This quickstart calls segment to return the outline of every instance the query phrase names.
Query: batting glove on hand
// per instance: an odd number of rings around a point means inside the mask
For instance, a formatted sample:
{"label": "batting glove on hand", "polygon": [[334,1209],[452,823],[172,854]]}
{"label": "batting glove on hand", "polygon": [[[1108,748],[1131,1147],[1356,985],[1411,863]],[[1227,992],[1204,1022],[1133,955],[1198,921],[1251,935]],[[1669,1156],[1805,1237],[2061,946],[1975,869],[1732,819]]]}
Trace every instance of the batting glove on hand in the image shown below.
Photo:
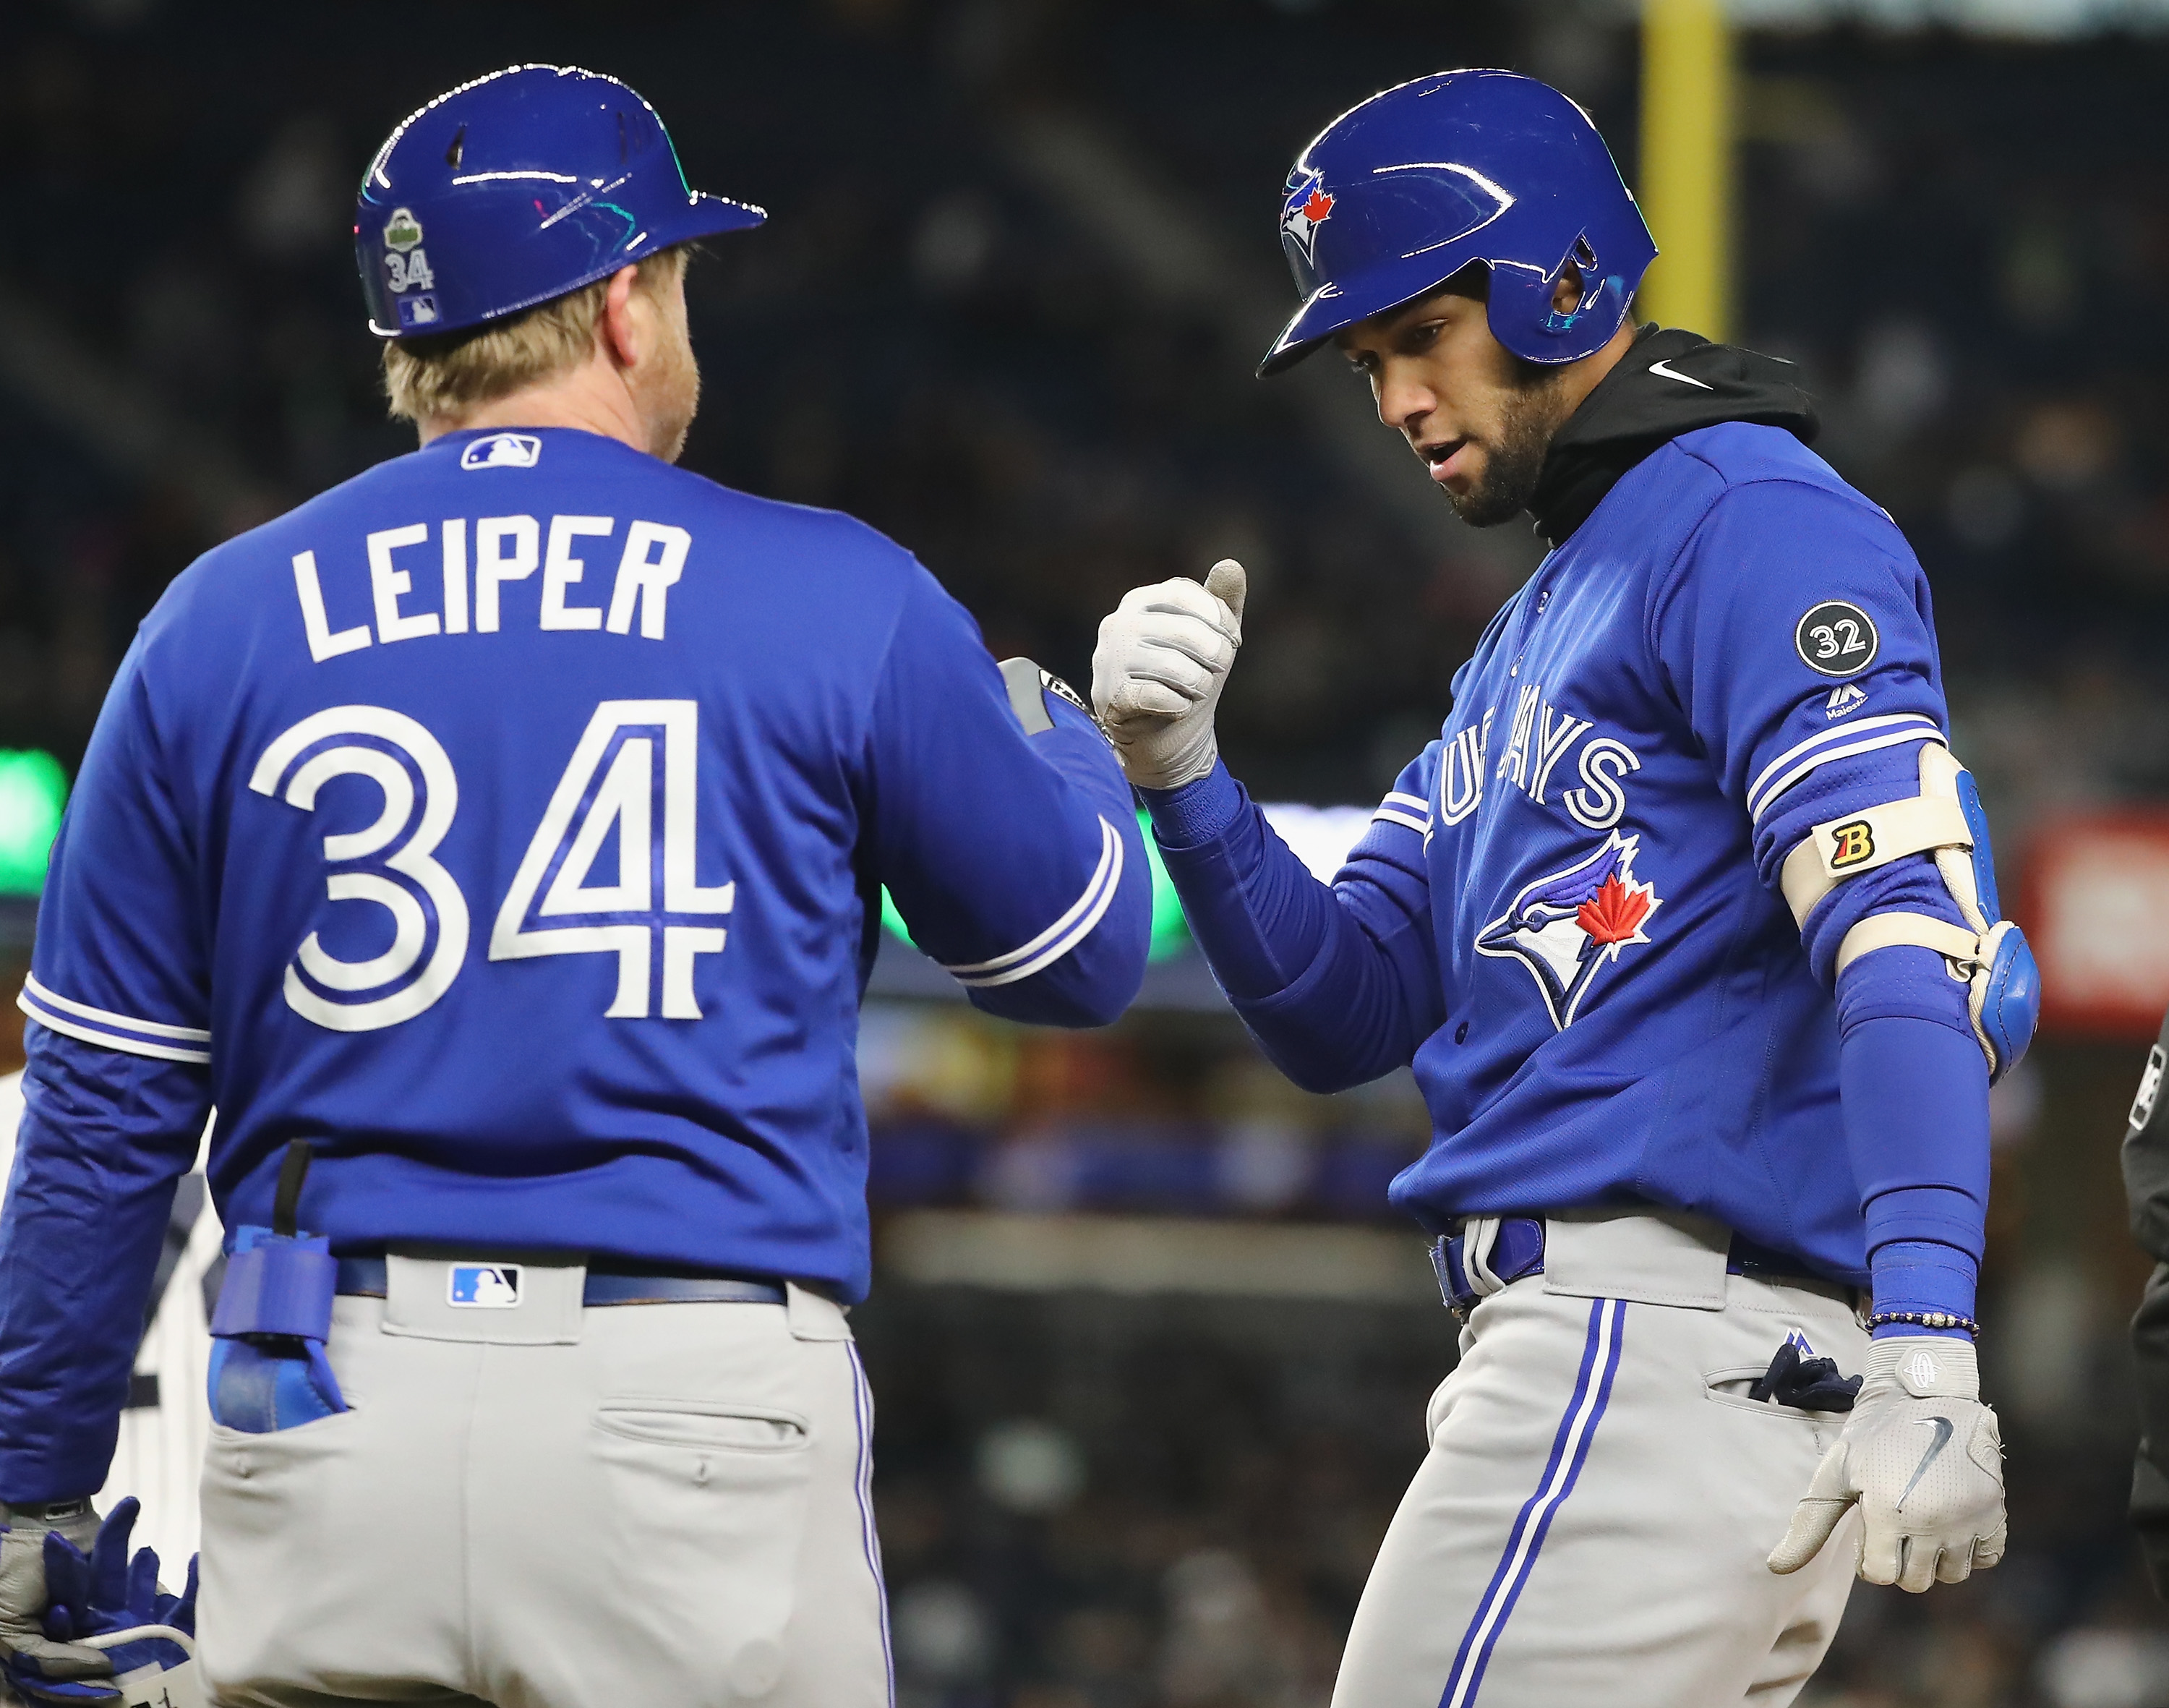
{"label": "batting glove on hand", "polygon": [[1202,585],[1181,577],[1130,591],[1101,625],[1093,661],[1093,704],[1131,782],[1139,787],[1172,790],[1207,775],[1217,761],[1212,717],[1240,640],[1247,578],[1240,563],[1228,558],[1213,566]]}
{"label": "batting glove on hand", "polygon": [[49,1620],[54,1599],[48,1588],[48,1537],[82,1554],[93,1546],[100,1522],[89,1501],[0,1508],[0,1677],[19,1693],[48,1692],[61,1682],[110,1679],[114,1666],[103,1652],[72,1641],[72,1622],[65,1610]]}
{"label": "batting glove on hand", "polygon": [[1838,1439],[1825,1454],[1784,1538],[1767,1561],[1772,1572],[1795,1572],[1815,1557],[1849,1508],[1858,1504],[1864,1526],[1855,1567],[1863,1580],[1923,1593],[1936,1581],[1958,1582],[1999,1561],[2007,1535],[2000,1436],[1994,1412],[1980,1401],[1976,1353],[1970,1341],[1937,1337],[1895,1337],[1872,1342],[1864,1384]]}
{"label": "batting glove on hand", "polygon": [[[9,1682],[34,1704],[117,1704],[122,1698],[121,1681],[135,1683],[147,1668],[170,1676],[192,1661],[197,1577],[193,1559],[184,1593],[176,1597],[157,1583],[159,1560],[149,1547],[130,1555],[130,1541],[141,1503],[132,1497],[122,1500],[100,1526],[88,1557],[64,1535],[48,1532],[44,1548],[47,1604],[43,1623],[48,1636],[67,1640],[103,1655],[114,1676],[59,1678],[38,1671],[9,1669]],[[190,1690],[169,1677],[167,1700],[195,1700]]]}

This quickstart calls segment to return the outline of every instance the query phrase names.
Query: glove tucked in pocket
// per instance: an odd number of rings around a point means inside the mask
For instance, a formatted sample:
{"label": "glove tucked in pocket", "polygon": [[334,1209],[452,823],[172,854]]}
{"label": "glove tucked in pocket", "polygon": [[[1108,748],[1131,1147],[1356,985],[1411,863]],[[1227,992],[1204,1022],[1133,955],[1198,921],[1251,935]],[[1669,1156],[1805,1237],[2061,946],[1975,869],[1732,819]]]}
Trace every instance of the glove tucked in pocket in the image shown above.
{"label": "glove tucked in pocket", "polygon": [[297,1227],[298,1203],[313,1153],[306,1143],[290,1143],[281,1172],[271,1228],[240,1226],[211,1327],[215,1342],[209,1368],[210,1407],[216,1422],[245,1433],[264,1433],[296,1427],[349,1410],[325,1353],[338,1271],[326,1236],[304,1234]]}

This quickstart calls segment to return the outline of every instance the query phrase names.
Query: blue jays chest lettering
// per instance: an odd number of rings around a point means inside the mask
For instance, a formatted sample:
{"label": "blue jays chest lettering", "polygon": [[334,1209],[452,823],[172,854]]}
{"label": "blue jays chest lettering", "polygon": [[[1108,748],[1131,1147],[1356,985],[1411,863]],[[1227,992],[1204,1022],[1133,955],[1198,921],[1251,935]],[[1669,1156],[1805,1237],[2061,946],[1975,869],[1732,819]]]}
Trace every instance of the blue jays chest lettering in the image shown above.
{"label": "blue jays chest lettering", "polygon": [[[1501,912],[1475,928],[1472,947],[1481,955],[1516,963],[1527,973],[1554,1028],[1564,1030],[1621,957],[1652,942],[1647,926],[1662,903],[1654,883],[1635,874],[1640,836],[1617,830],[1628,806],[1627,780],[1643,767],[1633,748],[1549,697],[1541,682],[1511,682],[1513,710],[1502,748],[1493,744],[1501,706],[1494,706],[1446,739],[1438,763],[1433,822],[1442,831],[1473,819],[1490,798],[1497,811],[1516,795],[1589,833],[1562,858],[1555,835],[1527,839],[1542,846],[1527,862],[1535,871],[1513,873],[1511,899]],[[1518,837],[1486,837],[1488,854],[1515,861]],[[1484,873],[1468,873],[1484,890]]]}

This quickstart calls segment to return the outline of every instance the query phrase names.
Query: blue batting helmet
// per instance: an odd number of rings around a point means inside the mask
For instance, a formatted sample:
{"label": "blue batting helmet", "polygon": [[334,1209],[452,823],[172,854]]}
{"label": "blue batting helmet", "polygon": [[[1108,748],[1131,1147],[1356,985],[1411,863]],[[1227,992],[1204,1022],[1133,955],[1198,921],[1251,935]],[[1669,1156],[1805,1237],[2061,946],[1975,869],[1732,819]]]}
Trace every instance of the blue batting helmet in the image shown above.
{"label": "blue batting helmet", "polygon": [[370,165],[359,193],[354,239],[372,332],[386,338],[461,330],[559,296],[682,242],[759,225],[767,216],[761,208],[690,189],[663,122],[646,101],[620,81],[576,68],[530,64],[494,72],[442,95],[397,125]]}
{"label": "blue batting helmet", "polygon": [[[1476,69],[1436,73],[1380,93],[1336,119],[1303,149],[1287,179],[1280,233],[1303,302],[1260,365],[1261,375],[1283,371],[1340,329],[1430,292],[1472,262],[1490,269],[1488,323],[1493,335],[1512,353],[1536,363],[1560,364],[1594,354],[1617,332],[1656,246],[1601,136],[1579,106],[1544,83],[1506,71]],[[1569,260],[1580,268],[1585,293],[1572,314],[1553,312],[1551,291]]]}

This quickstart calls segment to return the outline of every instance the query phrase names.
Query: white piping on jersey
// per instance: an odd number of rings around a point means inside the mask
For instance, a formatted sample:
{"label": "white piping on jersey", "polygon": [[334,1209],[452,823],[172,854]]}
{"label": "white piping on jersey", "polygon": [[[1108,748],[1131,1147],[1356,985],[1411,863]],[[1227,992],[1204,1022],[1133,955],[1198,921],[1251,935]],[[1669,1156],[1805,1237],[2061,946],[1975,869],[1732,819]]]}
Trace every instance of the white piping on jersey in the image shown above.
{"label": "white piping on jersey", "polygon": [[978,963],[947,965],[944,969],[967,987],[983,988],[1011,984],[1035,974],[1074,949],[1100,921],[1118,889],[1124,863],[1124,851],[1119,832],[1101,815],[1102,846],[1099,865],[1079,899],[1054,923],[1026,944],[993,959]]}
{"label": "white piping on jersey", "polygon": [[[59,996],[29,977],[16,1004],[24,1013],[50,1029],[111,1049],[142,1056],[201,1065],[210,1064],[211,1032],[140,1020],[107,1011]],[[173,1043],[162,1043],[125,1034],[136,1033],[177,1041]]]}
{"label": "white piping on jersey", "polygon": [[[1748,789],[1747,803],[1751,822],[1756,822],[1777,797],[1815,768],[1835,760],[1919,740],[1946,741],[1935,721],[1921,714],[1895,714],[1825,730],[1795,745],[1769,763]],[[1868,730],[1881,728],[1887,732],[1864,740],[1857,739]]]}
{"label": "white piping on jersey", "polygon": [[1426,836],[1429,835],[1433,826],[1430,803],[1420,797],[1404,792],[1393,791],[1388,793],[1381,804],[1372,815],[1373,822],[1383,821],[1407,828]]}

